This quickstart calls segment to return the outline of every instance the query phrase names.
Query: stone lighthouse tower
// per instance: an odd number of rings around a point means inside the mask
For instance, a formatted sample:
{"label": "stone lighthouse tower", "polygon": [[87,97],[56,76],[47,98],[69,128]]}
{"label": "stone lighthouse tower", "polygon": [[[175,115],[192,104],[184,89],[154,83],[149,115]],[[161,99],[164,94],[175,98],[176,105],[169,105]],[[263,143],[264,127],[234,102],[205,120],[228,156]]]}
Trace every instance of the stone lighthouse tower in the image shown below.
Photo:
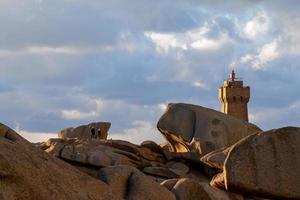
{"label": "stone lighthouse tower", "polygon": [[230,79],[224,80],[224,82],[223,86],[219,88],[219,99],[222,105],[222,112],[226,114],[231,115],[235,117],[243,120],[248,121],[248,112],[247,103],[249,102],[250,96],[250,87],[248,86],[244,87],[243,85],[243,81],[236,78],[234,70],[232,70],[231,74]]}

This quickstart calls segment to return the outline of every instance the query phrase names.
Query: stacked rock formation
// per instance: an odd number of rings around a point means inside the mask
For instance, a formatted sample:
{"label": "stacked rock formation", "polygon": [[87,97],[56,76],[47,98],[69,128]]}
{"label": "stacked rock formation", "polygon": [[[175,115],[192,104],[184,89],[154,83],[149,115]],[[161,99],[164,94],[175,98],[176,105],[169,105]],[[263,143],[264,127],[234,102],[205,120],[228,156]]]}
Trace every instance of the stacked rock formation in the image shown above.
{"label": "stacked rock formation", "polygon": [[66,139],[76,138],[79,139],[84,140],[88,139],[92,137],[92,134],[91,129],[94,129],[96,135],[97,134],[96,132],[97,130],[101,130],[101,137],[100,135],[99,139],[107,139],[108,133],[109,128],[110,130],[111,124],[112,123],[106,122],[94,122],[87,125],[82,125],[78,127],[74,128],[73,127],[62,129],[64,130],[59,131],[58,136],[59,138]]}
{"label": "stacked rock formation", "polygon": [[[91,124],[59,132],[59,138],[54,138],[42,143],[31,144],[5,125],[0,124],[0,199],[95,199],[166,200],[251,200],[274,199],[300,199],[300,128],[292,127],[287,127],[264,132],[254,125],[204,107],[186,104],[170,104],[167,110],[158,122],[158,128],[167,140],[164,144],[159,145],[152,141],[145,141],[139,145],[120,140],[91,139],[88,131]],[[93,127],[100,123],[92,123]]]}

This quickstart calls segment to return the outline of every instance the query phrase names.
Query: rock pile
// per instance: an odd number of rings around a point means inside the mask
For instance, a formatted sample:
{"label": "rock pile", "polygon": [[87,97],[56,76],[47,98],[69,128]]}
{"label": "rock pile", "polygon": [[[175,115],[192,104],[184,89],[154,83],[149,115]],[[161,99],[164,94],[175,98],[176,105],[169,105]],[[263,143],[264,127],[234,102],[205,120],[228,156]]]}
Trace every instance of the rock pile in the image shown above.
{"label": "rock pile", "polygon": [[75,199],[79,200],[100,199],[120,199],[115,196],[109,186],[103,182],[95,179],[69,165],[65,162],[35,147],[11,129],[0,123],[0,200],[14,200],[12,199],[24,200],[34,199],[38,200],[66,200]]}
{"label": "rock pile", "polygon": [[54,138],[42,143],[30,144],[16,133],[4,125],[0,125],[0,199],[96,199],[165,200],[250,200],[277,199],[300,199],[300,128],[292,127],[287,127],[264,132],[254,125],[203,107],[185,104],[170,104],[167,111],[158,122],[158,128],[165,137],[168,142],[159,145],[152,141],[146,141],[139,145],[119,140],[106,140],[106,138],[90,138],[89,125],[76,129],[71,129],[72,134],[62,130],[59,134],[60,138]]}

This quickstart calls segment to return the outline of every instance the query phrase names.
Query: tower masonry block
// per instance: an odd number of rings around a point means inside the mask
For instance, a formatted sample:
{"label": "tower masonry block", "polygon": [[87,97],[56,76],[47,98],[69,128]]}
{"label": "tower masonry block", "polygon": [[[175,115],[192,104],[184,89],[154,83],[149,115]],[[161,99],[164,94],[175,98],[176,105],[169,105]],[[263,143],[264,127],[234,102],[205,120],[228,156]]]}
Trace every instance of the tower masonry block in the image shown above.
{"label": "tower masonry block", "polygon": [[250,97],[250,87],[248,86],[243,86],[243,81],[241,80],[236,80],[234,70],[232,70],[231,77],[230,79],[224,81],[224,85],[219,88],[219,102],[220,100],[222,106],[221,111],[226,114],[230,115],[243,120],[248,121],[248,110],[247,105],[249,101]]}

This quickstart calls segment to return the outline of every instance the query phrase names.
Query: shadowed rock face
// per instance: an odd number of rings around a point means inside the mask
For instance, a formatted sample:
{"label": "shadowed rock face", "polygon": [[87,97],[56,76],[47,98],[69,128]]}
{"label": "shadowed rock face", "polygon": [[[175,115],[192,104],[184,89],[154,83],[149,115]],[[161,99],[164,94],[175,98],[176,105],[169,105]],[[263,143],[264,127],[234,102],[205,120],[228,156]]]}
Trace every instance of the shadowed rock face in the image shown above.
{"label": "shadowed rock face", "polygon": [[167,181],[162,182],[161,184],[170,190],[175,194],[177,200],[231,200],[244,200],[244,198],[240,195],[232,193],[226,192],[222,190],[212,187],[207,183],[203,182],[199,182],[193,179],[187,178],[183,178],[181,179],[171,179]]}
{"label": "shadowed rock face", "polygon": [[178,103],[179,104],[169,104],[167,110],[160,119],[157,125],[159,130],[169,142],[175,152],[195,152],[203,155],[216,149],[229,146],[247,136],[262,131],[258,127],[252,124],[214,110],[195,105]]}
{"label": "shadowed rock face", "polygon": [[286,127],[284,128],[276,129],[249,136],[234,145],[225,161],[224,168],[224,179],[226,189],[246,192],[246,193],[280,199],[286,198],[289,199],[300,199],[300,128],[290,127]]}
{"label": "shadowed rock face", "polygon": [[81,172],[64,162],[35,147],[30,143],[21,137],[11,129],[0,123],[0,199],[8,200],[12,199],[25,200],[32,199],[55,200],[67,200],[72,199],[76,200],[103,199],[120,199],[113,195],[111,190],[104,182],[95,179]]}
{"label": "shadowed rock face", "polygon": [[80,139],[89,139],[93,136],[91,132],[92,126],[95,130],[96,135],[99,128],[101,131],[101,137],[98,139],[107,139],[108,133],[109,128],[110,130],[111,124],[112,123],[106,122],[94,122],[87,125],[82,125],[75,128],[67,128],[62,130],[58,132],[58,137],[64,139],[71,139],[75,138]]}
{"label": "shadowed rock face", "polygon": [[207,154],[201,158],[201,161],[207,165],[211,167],[217,169],[221,169],[222,171],[224,164],[225,160],[228,154],[231,149],[231,147],[227,147],[229,148],[223,148],[215,150]]}
{"label": "shadowed rock face", "polygon": [[169,191],[164,187],[157,184],[151,177],[147,176],[138,170],[136,168],[124,165],[120,165],[118,166],[114,166],[103,168],[99,171],[98,176],[99,179],[107,183],[113,190],[114,194],[120,198],[130,200],[157,200],[161,199],[166,200],[176,200],[174,194]]}

